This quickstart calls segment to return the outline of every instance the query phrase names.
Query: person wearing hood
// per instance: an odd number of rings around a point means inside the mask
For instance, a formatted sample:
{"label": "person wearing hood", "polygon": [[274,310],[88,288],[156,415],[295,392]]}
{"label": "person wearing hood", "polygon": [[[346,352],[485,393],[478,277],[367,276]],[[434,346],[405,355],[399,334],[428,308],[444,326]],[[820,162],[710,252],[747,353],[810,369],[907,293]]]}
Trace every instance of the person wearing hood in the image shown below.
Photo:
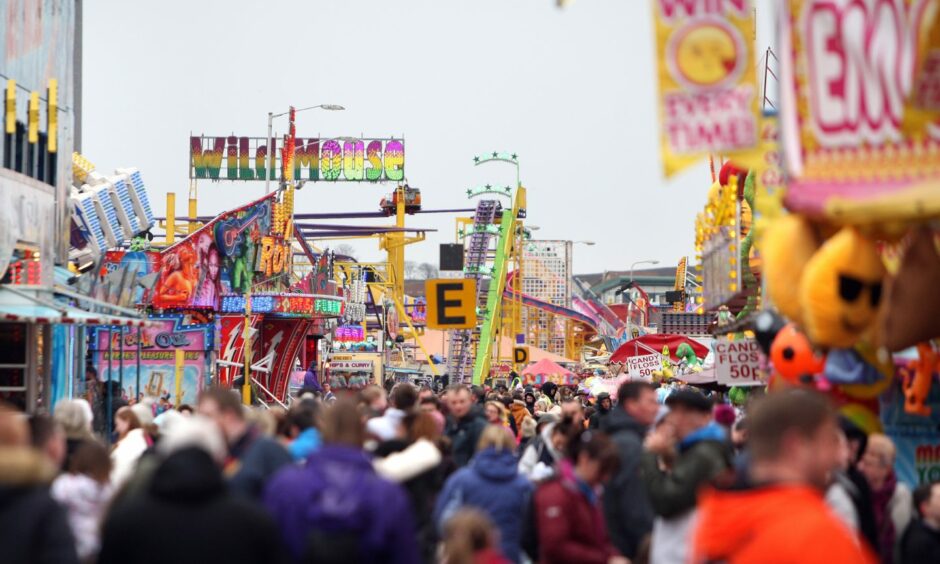
{"label": "person wearing hood", "polygon": [[670,411],[663,422],[645,439],[646,451],[641,459],[641,470],[649,499],[656,515],[652,536],[651,562],[687,562],[688,538],[694,521],[698,489],[709,484],[731,484],[734,479],[732,448],[723,428],[712,420],[712,404],[705,396],[690,388],[683,388],[670,395],[665,402]]}
{"label": "person wearing hood", "polygon": [[160,461],[146,492],[113,508],[104,524],[99,564],[173,563],[234,562],[279,562],[283,554],[274,524],[268,515],[252,502],[228,492],[221,467],[226,454],[224,438],[213,423],[200,415],[183,419],[174,425],[158,444],[157,451]]}
{"label": "person wearing hood", "polygon": [[652,531],[654,516],[640,471],[640,462],[643,452],[643,441],[647,430],[653,423],[659,410],[654,387],[647,382],[634,381],[622,383],[617,392],[618,404],[603,421],[602,431],[608,434],[617,449],[620,464],[617,472],[606,486],[603,498],[604,514],[611,540],[620,552],[629,559],[635,558],[643,539]]}
{"label": "person wearing hood", "polygon": [[553,476],[557,465],[563,458],[568,436],[575,425],[573,420],[567,419],[559,421],[556,416],[549,414],[543,414],[539,419],[541,430],[536,438],[532,440],[523,452],[518,464],[518,470],[520,474],[534,482],[542,481]]}
{"label": "person wearing hood", "polygon": [[0,403],[0,544],[3,548],[1,560],[6,564],[75,564],[79,562],[72,534],[70,530],[66,512],[50,495],[49,485],[58,470],[42,453],[31,447],[28,425],[23,414]]}
{"label": "person wearing hood", "polygon": [[875,563],[874,556],[825,504],[823,493],[838,462],[838,455],[835,413],[827,398],[817,393],[802,389],[776,392],[758,400],[748,414],[751,461],[748,471],[749,483],[746,487],[705,492],[702,496],[693,535],[689,563],[732,562],[743,564],[761,564],[769,561],[817,564],[843,563]]}
{"label": "person wearing hood", "polygon": [[311,399],[303,399],[293,404],[286,415],[286,423],[291,439],[288,449],[295,462],[302,462],[313,452],[319,448],[321,441],[319,430],[317,429],[318,405],[316,401]]}
{"label": "person wearing hood", "polygon": [[434,515],[439,531],[443,531],[448,521],[458,509],[468,506],[479,509],[491,519],[500,533],[500,546],[504,557],[514,562],[519,562],[521,558],[522,518],[529,504],[532,493],[532,484],[518,473],[513,452],[515,444],[502,427],[489,424],[480,438],[477,454],[468,466],[458,471],[447,480],[436,504]]}
{"label": "person wearing hood", "polygon": [[537,399],[535,392],[531,389],[527,388],[524,393],[523,398],[524,407],[528,410],[529,414],[534,417],[535,415],[535,408]]}
{"label": "person wearing hood", "polygon": [[591,417],[589,423],[589,428],[598,430],[603,428],[602,426],[602,422],[610,412],[612,403],[611,401],[610,394],[606,392],[603,392],[598,395],[596,405],[596,411]]}
{"label": "person wearing hood", "polygon": [[[524,394],[520,391],[515,391],[512,396],[512,402],[509,407],[510,414],[513,419],[520,438],[524,421],[527,416],[531,417],[531,413],[528,409],[524,398]],[[534,395],[533,397],[533,407],[534,405]]]}
{"label": "person wearing hood", "polygon": [[555,397],[558,387],[554,382],[550,381],[546,381],[540,388],[543,395],[549,399],[550,403],[555,401],[556,397]]}
{"label": "person wearing hood", "polygon": [[324,415],[322,438],[324,444],[308,458],[305,467],[289,466],[284,468],[271,479],[264,492],[264,504],[276,522],[293,562],[310,562],[415,563],[420,561],[411,503],[401,486],[378,476],[369,457],[363,450],[365,431],[356,403],[347,398],[339,398]]}

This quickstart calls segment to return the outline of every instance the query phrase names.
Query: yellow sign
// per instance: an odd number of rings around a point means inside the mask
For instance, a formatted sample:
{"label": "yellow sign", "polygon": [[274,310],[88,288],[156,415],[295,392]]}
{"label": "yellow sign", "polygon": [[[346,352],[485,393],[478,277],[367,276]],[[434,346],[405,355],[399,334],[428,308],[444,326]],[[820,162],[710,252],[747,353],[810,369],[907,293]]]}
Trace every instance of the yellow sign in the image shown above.
{"label": "yellow sign", "polygon": [[476,306],[476,279],[437,279],[426,281],[425,289],[427,302],[427,327],[433,329],[470,329],[475,327],[477,323]]}
{"label": "yellow sign", "polygon": [[514,364],[521,365],[528,364],[529,360],[529,348],[520,346],[513,349]]}
{"label": "yellow sign", "polygon": [[754,18],[750,0],[701,1],[653,0],[654,23],[656,35],[660,103],[661,147],[665,175],[670,177],[709,153],[732,154],[737,151],[752,149],[758,141],[759,92],[756,83],[756,62],[754,50]]}

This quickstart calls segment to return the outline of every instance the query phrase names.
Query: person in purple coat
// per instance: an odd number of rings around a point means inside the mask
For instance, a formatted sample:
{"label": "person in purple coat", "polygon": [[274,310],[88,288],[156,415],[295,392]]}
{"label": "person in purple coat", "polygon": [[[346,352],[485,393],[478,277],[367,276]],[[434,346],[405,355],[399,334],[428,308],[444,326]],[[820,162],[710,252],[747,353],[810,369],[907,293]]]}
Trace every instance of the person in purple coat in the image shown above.
{"label": "person in purple coat", "polygon": [[295,561],[326,563],[345,562],[412,564],[419,562],[412,508],[405,491],[398,485],[377,476],[370,458],[362,449],[365,434],[360,415],[354,402],[341,398],[325,412],[323,419],[323,446],[308,457],[305,467],[285,467],[270,480],[264,495],[265,505],[277,523],[289,552]]}

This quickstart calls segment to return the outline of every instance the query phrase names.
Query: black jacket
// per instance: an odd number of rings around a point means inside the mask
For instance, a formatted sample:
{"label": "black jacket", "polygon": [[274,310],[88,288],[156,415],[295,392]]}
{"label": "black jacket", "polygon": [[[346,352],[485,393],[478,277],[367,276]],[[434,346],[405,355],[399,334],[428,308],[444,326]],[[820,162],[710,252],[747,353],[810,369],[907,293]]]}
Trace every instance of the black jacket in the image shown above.
{"label": "black jacket", "polygon": [[921,519],[914,518],[904,532],[901,542],[901,564],[914,563],[940,562],[940,531],[927,527]]}
{"label": "black jacket", "polygon": [[144,563],[163,564],[167,562],[199,564],[213,562],[283,562],[283,555],[278,533],[271,518],[255,503],[228,493],[221,471],[205,451],[195,448],[186,448],[171,455],[160,463],[146,493],[114,509],[107,518],[104,526],[99,564],[113,563],[120,564]]}
{"label": "black jacket", "polygon": [[646,492],[640,469],[640,462],[643,452],[643,440],[647,429],[619,407],[615,407],[608,412],[602,421],[601,429],[609,435],[616,446],[620,457],[620,466],[617,473],[605,488],[603,503],[605,519],[611,541],[624,556],[633,559],[642,540],[652,529],[654,514]]}
{"label": "black jacket", "polygon": [[52,499],[48,490],[48,481],[54,476],[54,469],[35,450],[22,448],[0,448],[0,548],[0,561],[6,564],[67,564],[78,563],[78,558],[65,510]]}
{"label": "black jacket", "polygon": [[451,440],[454,462],[459,468],[466,465],[475,453],[477,444],[482,433],[487,424],[485,418],[471,410],[467,415],[460,419],[448,418],[445,434]]}
{"label": "black jacket", "polygon": [[226,466],[226,473],[228,477],[230,489],[234,493],[248,497],[254,500],[260,500],[263,489],[268,480],[281,468],[293,462],[291,455],[286,449],[275,441],[261,434],[257,429],[252,427],[238,440],[230,448],[230,460]]}

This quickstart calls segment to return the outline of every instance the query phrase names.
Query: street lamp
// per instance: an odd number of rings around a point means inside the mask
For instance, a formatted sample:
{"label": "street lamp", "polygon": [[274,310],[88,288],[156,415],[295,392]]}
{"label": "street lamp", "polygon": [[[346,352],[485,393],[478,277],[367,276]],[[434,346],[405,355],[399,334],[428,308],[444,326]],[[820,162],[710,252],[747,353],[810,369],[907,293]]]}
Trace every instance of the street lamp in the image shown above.
{"label": "street lamp", "polygon": [[[277,117],[281,117],[290,113],[290,109],[289,111],[276,114],[268,111],[267,138],[267,142],[268,156],[265,171],[266,175],[265,182],[265,195],[270,192],[271,165],[275,158],[275,153],[272,149],[273,140],[272,135],[273,119]],[[322,104],[294,110],[297,113],[317,108],[329,111],[341,111],[346,109],[343,106],[335,104]]]}
{"label": "street lamp", "polygon": [[573,244],[582,244],[588,246],[592,246],[596,245],[596,242],[592,241],[588,241],[584,240],[586,241],[574,241]]}

